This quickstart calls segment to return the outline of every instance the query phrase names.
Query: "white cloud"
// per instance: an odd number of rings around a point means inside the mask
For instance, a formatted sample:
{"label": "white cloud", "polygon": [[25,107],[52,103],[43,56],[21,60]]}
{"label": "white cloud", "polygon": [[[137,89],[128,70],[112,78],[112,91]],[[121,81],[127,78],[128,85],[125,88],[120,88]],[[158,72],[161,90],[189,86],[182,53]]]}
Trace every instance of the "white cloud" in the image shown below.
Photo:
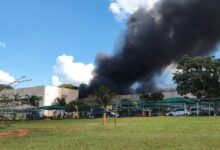
{"label": "white cloud", "polygon": [[54,76],[51,77],[52,81],[52,84],[56,86],[58,86],[62,84],[62,83],[59,78],[60,77]]}
{"label": "white cloud", "polygon": [[6,43],[1,41],[0,42],[0,48],[5,48],[6,47]]}
{"label": "white cloud", "polygon": [[52,81],[54,85],[59,85],[63,83],[71,83],[77,85],[84,83],[89,84],[90,81],[93,77],[94,65],[90,63],[91,64],[86,64],[79,62],[74,62],[74,60],[73,56],[65,55],[66,54],[59,56],[58,56],[56,60],[56,64],[53,67],[53,72]]}
{"label": "white cloud", "polygon": [[141,8],[145,8],[146,10],[150,10],[154,5],[155,3],[159,1],[160,0],[112,0],[110,4],[109,9],[116,17],[119,20],[126,18],[127,16],[133,14],[137,9]]}
{"label": "white cloud", "polygon": [[16,80],[15,79],[15,78],[8,73],[1,70],[0,71],[0,84],[8,84]]}

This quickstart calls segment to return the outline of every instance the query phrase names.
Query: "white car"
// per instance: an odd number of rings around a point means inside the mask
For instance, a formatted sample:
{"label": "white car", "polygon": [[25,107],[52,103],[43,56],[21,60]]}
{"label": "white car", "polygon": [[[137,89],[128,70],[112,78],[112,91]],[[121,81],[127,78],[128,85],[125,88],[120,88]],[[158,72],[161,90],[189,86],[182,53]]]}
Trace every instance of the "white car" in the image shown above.
{"label": "white car", "polygon": [[190,115],[190,114],[188,110],[180,109],[176,109],[176,110],[168,112],[166,115],[169,116],[186,116]]}

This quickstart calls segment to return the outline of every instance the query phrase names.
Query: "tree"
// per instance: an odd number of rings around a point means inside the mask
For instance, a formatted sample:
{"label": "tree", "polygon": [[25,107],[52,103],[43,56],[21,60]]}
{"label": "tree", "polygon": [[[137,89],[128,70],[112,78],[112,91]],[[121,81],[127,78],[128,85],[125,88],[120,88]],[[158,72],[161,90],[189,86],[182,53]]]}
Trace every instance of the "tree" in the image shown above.
{"label": "tree", "polygon": [[4,117],[4,111],[6,107],[10,107],[11,103],[11,102],[8,96],[4,95],[1,95],[0,98],[0,106],[2,109],[3,115]]}
{"label": "tree", "polygon": [[177,86],[177,92],[181,95],[185,95],[190,93],[198,98],[212,98],[219,97],[220,95],[220,85],[219,81],[220,77],[220,60],[213,57],[195,57],[195,58],[187,56],[184,56],[179,62],[177,66],[177,70],[174,74],[173,79]]}
{"label": "tree", "polygon": [[5,107],[9,107],[11,103],[8,96],[4,95],[1,95],[0,98],[0,108],[2,108],[2,115],[0,115],[0,120],[4,121],[4,123],[8,126],[9,126],[9,122],[8,118],[4,116],[5,108]]}
{"label": "tree", "polygon": [[213,100],[214,104],[214,114],[217,114],[218,109],[217,108],[217,101],[213,99],[216,98],[220,97],[220,59],[216,59],[213,57],[195,57],[195,58],[187,56],[184,56],[180,61],[177,66],[177,70],[174,74],[173,80],[177,85],[177,92],[181,95],[191,94],[195,96],[200,99],[203,98],[210,98]]}
{"label": "tree", "polygon": [[42,97],[35,96],[37,95],[31,95],[33,96],[26,95],[28,102],[31,106],[35,107],[39,107],[39,102],[41,98]]}
{"label": "tree", "polygon": [[109,88],[107,88],[107,87],[103,85],[101,86],[96,90],[95,90],[94,94],[94,98],[97,104],[103,106],[107,106],[105,105],[109,104],[111,97]]}
{"label": "tree", "polygon": [[146,101],[150,100],[150,98],[149,94],[144,93],[140,95],[141,102],[142,101]]}
{"label": "tree", "polygon": [[163,99],[164,97],[163,93],[159,92],[155,92],[156,93],[152,93],[150,96],[150,100],[158,101]]}
{"label": "tree", "polygon": [[77,111],[78,108],[78,111],[88,111],[90,108],[85,102],[80,99],[77,100],[74,100],[70,102],[70,103],[66,105],[65,110],[69,112]]}
{"label": "tree", "polygon": [[13,89],[10,85],[0,84],[0,91],[7,89]]}
{"label": "tree", "polygon": [[65,98],[64,97],[62,98],[56,98],[55,100],[57,104],[57,105],[61,106],[65,106],[66,104]]}
{"label": "tree", "polygon": [[71,84],[63,84],[58,87],[65,88],[78,90],[80,88],[76,86]]}

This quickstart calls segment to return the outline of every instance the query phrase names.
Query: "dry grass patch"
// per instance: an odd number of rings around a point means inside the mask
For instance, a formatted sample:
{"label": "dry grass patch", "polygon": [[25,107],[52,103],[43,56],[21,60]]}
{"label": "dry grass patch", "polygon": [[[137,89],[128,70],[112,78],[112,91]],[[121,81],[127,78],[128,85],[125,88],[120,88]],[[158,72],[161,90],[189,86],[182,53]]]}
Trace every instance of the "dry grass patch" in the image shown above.
{"label": "dry grass patch", "polygon": [[20,129],[18,130],[4,132],[0,132],[0,138],[17,137],[23,137],[27,135],[28,135],[29,131],[28,129]]}

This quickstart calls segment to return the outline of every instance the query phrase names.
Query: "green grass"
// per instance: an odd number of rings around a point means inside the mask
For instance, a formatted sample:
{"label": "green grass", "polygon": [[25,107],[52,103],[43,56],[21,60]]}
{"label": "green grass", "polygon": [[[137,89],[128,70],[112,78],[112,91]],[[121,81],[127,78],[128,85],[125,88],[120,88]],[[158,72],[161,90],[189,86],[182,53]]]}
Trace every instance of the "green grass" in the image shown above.
{"label": "green grass", "polygon": [[101,119],[70,120],[42,121],[23,121],[15,122],[8,128],[1,126],[0,128],[0,132],[4,132],[6,130],[13,130],[23,128],[29,129],[30,133],[24,137],[13,137],[0,139],[0,150],[74,150],[139,150],[204,150],[209,150],[220,149],[220,117],[154,117],[150,118],[126,118],[118,119],[118,124],[114,126],[114,119],[108,119],[106,127],[101,125]]}

